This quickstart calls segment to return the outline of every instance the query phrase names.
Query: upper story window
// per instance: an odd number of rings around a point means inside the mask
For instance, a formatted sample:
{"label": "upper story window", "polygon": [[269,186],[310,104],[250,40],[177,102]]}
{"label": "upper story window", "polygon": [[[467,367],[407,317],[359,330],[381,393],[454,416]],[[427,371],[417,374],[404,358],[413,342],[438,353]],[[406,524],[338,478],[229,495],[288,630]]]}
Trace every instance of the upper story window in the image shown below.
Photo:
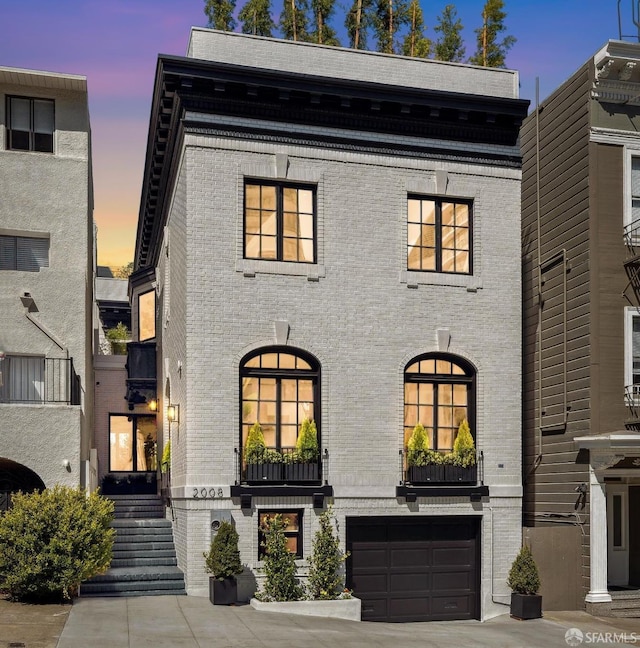
{"label": "upper story window", "polygon": [[299,429],[305,419],[314,420],[320,433],[318,417],[319,390],[318,383],[320,369],[318,363],[309,355],[291,349],[275,348],[254,353],[243,360],[240,368],[242,396],[242,443],[244,447],[249,430],[254,423],[259,422],[262,428],[266,447],[280,450],[295,447]]}
{"label": "upper story window", "polygon": [[143,293],[138,296],[138,340],[142,342],[156,337],[156,298],[155,289],[147,292]]}
{"label": "upper story window", "polygon": [[472,274],[472,224],[471,201],[464,201],[416,196],[408,196],[408,238],[407,269],[413,271],[424,271],[468,274]]}
{"label": "upper story window", "polygon": [[40,237],[12,236],[0,235],[0,270],[26,271],[31,272],[38,272],[41,268],[49,266],[49,239]]}
{"label": "upper story window", "polygon": [[7,122],[8,126],[7,149],[16,150],[46,152],[53,153],[53,136],[55,128],[54,121],[54,100],[9,96],[7,100]]}
{"label": "upper story window", "polygon": [[443,452],[452,452],[455,439],[460,425],[465,418],[471,426],[472,434],[475,419],[474,398],[474,384],[475,372],[470,364],[455,356],[439,353],[432,353],[415,358],[406,366],[404,376],[404,434],[405,448],[415,426],[420,423],[428,433],[431,449]]}
{"label": "upper story window", "polygon": [[315,263],[316,257],[316,190],[313,186],[278,182],[246,180],[245,184],[244,203],[244,257],[248,259],[257,259],[306,263]]}

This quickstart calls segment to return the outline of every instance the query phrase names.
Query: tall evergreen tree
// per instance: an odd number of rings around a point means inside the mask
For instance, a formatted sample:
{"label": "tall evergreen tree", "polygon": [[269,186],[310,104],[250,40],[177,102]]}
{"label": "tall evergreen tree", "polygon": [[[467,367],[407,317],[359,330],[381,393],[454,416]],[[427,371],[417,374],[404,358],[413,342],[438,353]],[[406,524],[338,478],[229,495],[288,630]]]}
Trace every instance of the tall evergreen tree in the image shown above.
{"label": "tall evergreen tree", "polygon": [[422,10],[418,0],[411,0],[408,10],[408,20],[409,30],[403,41],[402,52],[405,56],[423,58],[427,58],[430,54],[432,45],[430,40],[424,36],[424,22]]}
{"label": "tall evergreen tree", "polygon": [[366,45],[368,30],[372,22],[371,12],[372,10],[373,0],[355,0],[346,15],[345,24],[349,38],[349,46],[353,49],[366,49]]}
{"label": "tall evergreen tree", "polygon": [[241,25],[242,32],[246,34],[250,34],[259,36],[272,37],[275,24],[271,16],[271,5],[270,0],[248,0],[238,15]]}
{"label": "tall evergreen tree", "polygon": [[233,17],[236,1],[234,0],[205,0],[204,12],[208,19],[208,27],[225,31],[234,31],[236,23]]}
{"label": "tall evergreen tree", "polygon": [[339,46],[340,44],[334,29],[329,26],[328,22],[335,10],[335,0],[311,0],[312,23],[314,28],[310,35],[310,41],[321,44]]}
{"label": "tall evergreen tree", "polygon": [[297,41],[309,41],[307,11],[308,13],[308,5],[307,0],[284,0],[282,13],[281,13],[279,26],[285,39]]}
{"label": "tall evergreen tree", "polygon": [[441,61],[460,62],[464,59],[465,53],[465,49],[461,34],[463,27],[461,20],[457,18],[457,11],[453,4],[446,5],[435,26],[434,31],[439,32],[440,36],[435,46],[435,58]]}
{"label": "tall evergreen tree", "polygon": [[395,53],[396,49],[396,37],[399,30],[403,25],[407,23],[408,16],[406,0],[376,0],[372,18],[373,26],[377,42],[377,51],[384,53]]}
{"label": "tall evergreen tree", "polygon": [[506,30],[505,22],[504,0],[487,0],[483,8],[482,17],[483,23],[481,27],[475,30],[477,38],[477,51],[469,60],[470,63],[486,67],[492,67],[505,68],[506,54],[516,41],[515,37],[509,35],[504,37],[502,41],[498,40],[499,35]]}

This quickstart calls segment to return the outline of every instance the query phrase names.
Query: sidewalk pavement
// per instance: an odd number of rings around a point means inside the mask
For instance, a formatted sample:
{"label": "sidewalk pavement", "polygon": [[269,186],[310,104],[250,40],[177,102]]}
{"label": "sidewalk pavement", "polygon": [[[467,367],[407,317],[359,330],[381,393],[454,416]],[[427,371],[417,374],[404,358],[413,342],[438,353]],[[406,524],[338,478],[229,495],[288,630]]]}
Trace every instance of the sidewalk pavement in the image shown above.
{"label": "sidewalk pavement", "polygon": [[[258,612],[248,605],[212,606],[207,598],[178,596],[81,599],[68,606],[29,606],[0,600],[0,648],[300,648],[401,648],[443,647],[494,648],[550,648],[577,645],[582,635],[582,645],[640,645],[640,619],[614,619],[593,617],[583,612],[547,612],[542,620],[518,621],[504,615],[485,622],[465,621],[397,624],[356,622],[342,620]],[[564,638],[569,629],[575,629],[571,645]]]}

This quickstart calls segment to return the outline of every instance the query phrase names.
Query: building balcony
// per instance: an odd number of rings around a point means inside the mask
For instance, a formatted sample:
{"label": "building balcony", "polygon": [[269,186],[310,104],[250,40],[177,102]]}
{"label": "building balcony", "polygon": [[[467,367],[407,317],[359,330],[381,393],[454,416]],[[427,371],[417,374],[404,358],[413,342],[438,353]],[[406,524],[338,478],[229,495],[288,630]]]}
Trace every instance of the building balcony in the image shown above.
{"label": "building balcony", "polygon": [[126,382],[127,388],[125,397],[131,407],[137,404],[141,404],[157,398],[156,346],[155,342],[128,342],[127,347],[127,359],[125,367],[127,371],[127,377]]}
{"label": "building balcony", "polygon": [[0,403],[11,404],[58,404],[81,405],[81,392],[80,379],[75,371],[72,358],[48,358],[33,356],[6,355],[0,362]]}
{"label": "building balcony", "polygon": [[246,460],[245,448],[236,451],[238,458],[238,474],[237,483],[243,483],[256,485],[263,484],[305,484],[310,485],[322,483],[323,471],[323,463],[328,456],[326,452],[314,462],[302,462],[296,461],[296,447],[283,447],[281,448],[267,448],[261,463],[251,463]]}
{"label": "building balcony", "polygon": [[627,250],[627,254],[624,263],[625,271],[627,275],[628,281],[627,285],[624,290],[623,294],[630,304],[636,306],[640,305],[640,222],[635,221],[624,227],[624,240]]}
{"label": "building balcony", "polygon": [[625,429],[640,430],[640,384],[633,384],[625,387],[625,403],[627,407],[628,417],[625,421]]}

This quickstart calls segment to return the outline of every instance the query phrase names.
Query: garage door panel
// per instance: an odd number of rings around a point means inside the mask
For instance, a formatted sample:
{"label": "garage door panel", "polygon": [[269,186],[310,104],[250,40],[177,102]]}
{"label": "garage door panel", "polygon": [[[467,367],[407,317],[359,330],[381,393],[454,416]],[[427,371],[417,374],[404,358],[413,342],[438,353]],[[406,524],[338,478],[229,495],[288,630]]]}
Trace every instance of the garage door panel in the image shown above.
{"label": "garage door panel", "polygon": [[369,570],[382,568],[386,569],[388,562],[388,554],[386,546],[382,542],[382,546],[378,545],[372,546],[368,544],[366,545],[360,543],[354,545],[351,551],[351,555],[352,564],[354,569],[365,568]]}
{"label": "garage door panel", "polygon": [[364,574],[360,574],[354,575],[352,586],[355,591],[362,591],[374,594],[383,592],[384,593],[388,592],[389,587],[389,583],[387,574]]}
{"label": "garage door panel", "polygon": [[473,547],[467,542],[466,546],[452,547],[433,547],[433,561],[435,565],[451,567],[462,566],[469,567],[473,562]]}
{"label": "garage door panel", "polygon": [[428,546],[410,547],[411,546],[396,547],[392,544],[389,549],[390,553],[389,558],[391,567],[414,567],[421,564],[428,564],[429,558],[428,554],[429,550]]}
{"label": "garage door panel", "polygon": [[475,589],[473,579],[474,574],[470,571],[465,571],[457,572],[449,571],[440,573],[434,571],[431,576],[432,590],[436,592],[447,591],[457,591],[461,590],[472,591]]}
{"label": "garage door panel", "polygon": [[[374,518],[347,518],[347,549],[352,553],[347,564],[348,584],[362,601],[362,620],[398,622],[466,619],[479,618],[479,518],[450,518],[422,516],[410,519],[406,517]],[[375,531],[375,539],[367,533],[370,525]]]}

